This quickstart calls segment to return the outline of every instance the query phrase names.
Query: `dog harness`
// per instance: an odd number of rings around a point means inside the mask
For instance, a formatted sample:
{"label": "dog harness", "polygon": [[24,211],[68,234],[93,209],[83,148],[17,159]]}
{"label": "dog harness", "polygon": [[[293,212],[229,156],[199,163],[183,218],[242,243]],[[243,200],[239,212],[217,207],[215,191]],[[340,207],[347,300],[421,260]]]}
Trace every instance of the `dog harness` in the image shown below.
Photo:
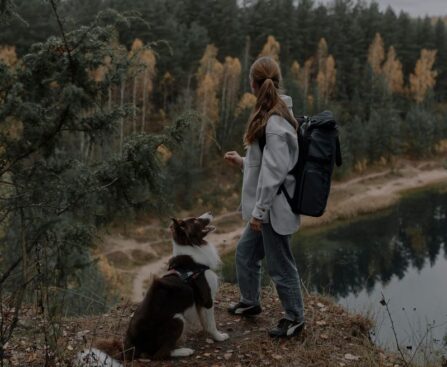
{"label": "dog harness", "polygon": [[178,276],[183,282],[188,283],[193,280],[194,280],[200,275],[205,272],[205,271],[211,269],[207,266],[202,264],[197,263],[192,267],[187,267],[189,268],[181,267],[180,268],[170,267],[169,266],[168,271],[164,276],[172,275],[173,274]]}

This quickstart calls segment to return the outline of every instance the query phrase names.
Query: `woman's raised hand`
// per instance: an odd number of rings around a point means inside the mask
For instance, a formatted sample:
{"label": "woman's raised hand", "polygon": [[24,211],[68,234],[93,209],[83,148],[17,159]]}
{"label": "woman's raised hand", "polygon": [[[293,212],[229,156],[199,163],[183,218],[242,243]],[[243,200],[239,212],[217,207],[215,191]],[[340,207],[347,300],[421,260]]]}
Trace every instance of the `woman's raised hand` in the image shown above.
{"label": "woman's raised hand", "polygon": [[226,152],[224,156],[224,159],[231,163],[240,167],[241,169],[243,165],[243,160],[241,156],[235,151],[228,151],[230,152]]}

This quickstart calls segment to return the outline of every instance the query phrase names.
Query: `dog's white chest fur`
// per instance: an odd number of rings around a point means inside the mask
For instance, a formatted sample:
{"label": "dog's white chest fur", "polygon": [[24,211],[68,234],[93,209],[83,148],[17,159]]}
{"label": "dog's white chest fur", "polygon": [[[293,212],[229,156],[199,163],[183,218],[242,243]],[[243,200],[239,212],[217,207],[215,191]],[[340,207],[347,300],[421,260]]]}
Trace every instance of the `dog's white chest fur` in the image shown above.
{"label": "dog's white chest fur", "polygon": [[216,249],[214,246],[208,243],[204,245],[198,246],[186,246],[180,245],[173,241],[173,256],[183,255],[187,255],[191,256],[193,260],[197,263],[202,264],[207,266],[211,269],[215,270],[220,266],[221,262],[220,258]]}

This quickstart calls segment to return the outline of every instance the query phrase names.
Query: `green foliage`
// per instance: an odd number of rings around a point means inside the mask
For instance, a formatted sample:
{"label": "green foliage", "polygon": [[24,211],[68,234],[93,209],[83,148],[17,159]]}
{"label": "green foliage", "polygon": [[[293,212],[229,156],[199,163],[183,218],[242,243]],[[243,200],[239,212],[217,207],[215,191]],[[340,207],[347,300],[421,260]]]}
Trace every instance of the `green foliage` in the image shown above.
{"label": "green foliage", "polygon": [[[384,41],[385,50],[394,45],[406,79],[414,69],[422,48],[433,48],[439,51],[435,67],[438,73],[438,80],[431,98],[433,103],[444,103],[447,92],[447,65],[444,61],[447,55],[447,37],[444,21],[434,23],[427,17],[414,19],[404,12],[397,14],[390,8],[382,12],[377,3],[355,2],[348,0],[340,0],[327,5],[318,5],[314,0],[248,1],[224,0],[197,2],[193,0],[180,1],[174,0],[128,0],[124,1],[110,0],[67,0],[60,3],[60,11],[68,29],[76,30],[94,20],[94,13],[106,10],[99,18],[98,24],[112,24],[120,31],[112,37],[129,48],[135,38],[141,38],[145,45],[152,44],[157,55],[157,61],[151,110],[156,113],[161,110],[168,121],[183,111],[193,108],[197,78],[195,77],[199,62],[207,45],[214,44],[218,50],[218,58],[221,63],[227,55],[241,59],[243,78],[238,97],[248,89],[247,73],[249,65],[259,54],[268,36],[273,35],[281,45],[280,59],[286,91],[293,96],[295,115],[315,113],[326,107],[320,103],[314,82],[310,87],[309,93],[314,99],[309,101],[288,74],[292,61],[297,60],[302,66],[305,61],[315,56],[319,40],[324,37],[335,60],[336,74],[336,86],[329,107],[340,112],[339,118],[345,126],[355,119],[362,120],[370,133],[364,138],[369,151],[365,158],[373,160],[380,156],[394,155],[399,151],[394,141],[400,128],[400,117],[406,116],[413,103],[403,101],[407,97],[387,92],[382,76],[373,74],[367,61],[368,48],[376,33],[380,33]],[[20,57],[26,55],[30,44],[37,41],[42,42],[58,32],[57,22],[51,15],[50,3],[40,0],[14,0],[15,9],[30,26],[15,18],[0,27],[0,44],[15,44]],[[118,62],[117,49],[110,48],[103,56],[115,54],[116,69],[100,85],[102,92],[98,99],[107,100],[107,83],[121,81],[130,84],[123,75],[127,62],[124,54]],[[90,123],[110,129],[118,127],[107,122],[111,114],[116,122],[125,111],[125,104],[120,111],[102,111],[103,119],[86,116]],[[233,145],[234,139],[241,139],[236,134],[237,128],[225,138],[217,131],[218,141],[222,149]],[[97,128],[95,134],[88,132],[87,140],[106,145],[102,138],[103,128]],[[380,131],[388,131],[394,138],[386,142],[386,134],[380,139],[385,145],[382,153],[376,139]],[[172,76],[173,85],[166,89],[161,84],[166,73]],[[314,62],[311,73],[314,80],[318,71]],[[79,52],[74,52],[74,62],[81,62]],[[41,65],[42,73],[47,73],[49,65]],[[239,115],[233,126],[241,127]],[[355,158],[359,152],[346,152]],[[383,117],[391,111],[390,119]],[[96,66],[102,62],[98,56]],[[82,76],[79,69],[75,77]],[[54,76],[46,75],[50,82]],[[406,139],[407,133],[398,139]]]}
{"label": "green foliage", "polygon": [[381,157],[388,158],[398,154],[400,151],[400,119],[395,110],[387,108],[380,108],[382,109],[373,110],[367,123],[366,127],[364,143],[367,142],[368,157],[370,162],[378,161]]}
{"label": "green foliage", "polygon": [[439,137],[436,134],[436,124],[437,126],[436,116],[431,112],[420,106],[417,106],[410,109],[402,126],[402,131],[405,138],[405,153],[416,158],[424,157],[433,153],[435,143]]}
{"label": "green foliage", "polygon": [[169,160],[167,168],[167,187],[171,188],[169,195],[170,201],[170,206],[181,207],[191,209],[198,199],[197,195],[201,190],[201,185],[203,182],[204,169],[200,164],[200,145],[198,144],[200,130],[199,119],[197,115],[191,113],[188,118],[195,122],[192,129],[187,130],[182,138],[182,143],[177,145],[172,152],[176,159]]}
{"label": "green foliage", "polygon": [[[116,56],[115,44],[119,36],[117,28],[130,24],[127,18],[112,10],[99,15],[93,24],[33,45],[17,67],[9,68],[0,62],[0,191],[0,223],[2,230],[0,244],[0,303],[6,296],[17,311],[25,299],[37,299],[49,321],[61,312],[94,311],[104,310],[111,295],[104,286],[104,280],[97,270],[90,250],[95,241],[96,230],[119,218],[127,218],[135,212],[143,209],[162,210],[166,181],[163,164],[157,151],[161,144],[172,149],[180,143],[190,122],[188,118],[180,118],[157,134],[133,134],[125,140],[122,150],[117,149],[119,123],[130,111],[124,106],[110,105],[107,101],[107,92],[118,85],[130,66],[128,58]],[[0,330],[0,354],[16,323],[2,323]],[[108,70],[106,77],[99,81],[93,79],[90,72],[105,64]],[[92,307],[81,306],[88,303],[87,299],[94,300]],[[83,145],[89,146],[86,155]]]}

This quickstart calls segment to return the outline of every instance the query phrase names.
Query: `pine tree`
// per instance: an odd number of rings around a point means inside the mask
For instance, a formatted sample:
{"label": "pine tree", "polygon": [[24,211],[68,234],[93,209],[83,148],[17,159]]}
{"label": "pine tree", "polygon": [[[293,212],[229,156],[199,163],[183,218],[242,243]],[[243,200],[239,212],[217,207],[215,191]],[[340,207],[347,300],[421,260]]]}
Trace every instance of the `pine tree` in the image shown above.
{"label": "pine tree", "polygon": [[[158,135],[140,134],[124,141],[122,154],[112,151],[97,161],[83,160],[78,148],[79,132],[83,132],[98,149],[108,146],[116,139],[115,133],[123,117],[127,118],[126,110],[114,104],[110,105],[105,97],[109,88],[119,89],[124,76],[129,72],[129,59],[115,56],[113,43],[119,37],[114,24],[126,19],[114,11],[110,10],[100,16],[96,24],[66,33],[61,26],[62,37],[53,37],[42,43],[34,45],[22,60],[20,68],[10,68],[0,61],[0,114],[2,120],[15,122],[19,127],[13,135],[9,129],[0,128],[0,169],[2,200],[0,204],[0,250],[2,257],[0,264],[0,303],[4,306],[6,297],[20,318],[22,305],[25,299],[37,300],[44,320],[42,330],[46,350],[51,349],[49,343],[57,343],[58,334],[49,332],[48,327],[64,321],[58,317],[78,311],[87,312],[100,311],[110,296],[90,252],[99,230],[118,217],[127,218],[138,209],[160,208],[163,197],[163,168],[157,150],[162,144],[170,149],[179,144],[188,121],[182,120]],[[17,325],[17,319],[3,319],[0,331],[0,364],[4,356],[4,347]],[[85,308],[85,293],[97,300],[91,308]],[[108,68],[106,74],[94,71],[102,70],[101,66]],[[105,16],[109,25],[102,23]],[[56,11],[55,2],[50,2]]]}
{"label": "pine tree", "polygon": [[434,37],[435,41],[435,48],[438,52],[437,53],[437,59],[434,67],[438,72],[437,82],[435,87],[435,91],[437,96],[437,101],[442,101],[446,99],[447,95],[447,62],[444,61],[447,60],[447,36],[446,27],[447,21],[440,19],[438,19],[435,26],[435,33]]}

